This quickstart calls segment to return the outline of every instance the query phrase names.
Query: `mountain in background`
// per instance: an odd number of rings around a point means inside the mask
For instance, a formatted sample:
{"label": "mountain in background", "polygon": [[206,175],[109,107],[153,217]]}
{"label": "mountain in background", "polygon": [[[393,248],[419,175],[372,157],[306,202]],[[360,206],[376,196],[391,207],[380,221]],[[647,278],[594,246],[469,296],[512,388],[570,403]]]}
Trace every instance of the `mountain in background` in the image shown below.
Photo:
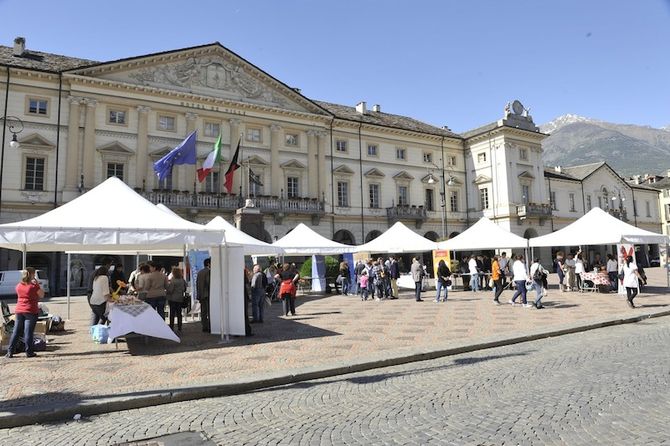
{"label": "mountain in background", "polygon": [[543,141],[545,164],[551,166],[571,166],[605,161],[622,176],[649,173],[665,174],[670,167],[670,126],[660,129],[645,126],[609,123],[575,115],[568,114],[559,117],[548,123],[540,126],[541,131],[551,135]]}

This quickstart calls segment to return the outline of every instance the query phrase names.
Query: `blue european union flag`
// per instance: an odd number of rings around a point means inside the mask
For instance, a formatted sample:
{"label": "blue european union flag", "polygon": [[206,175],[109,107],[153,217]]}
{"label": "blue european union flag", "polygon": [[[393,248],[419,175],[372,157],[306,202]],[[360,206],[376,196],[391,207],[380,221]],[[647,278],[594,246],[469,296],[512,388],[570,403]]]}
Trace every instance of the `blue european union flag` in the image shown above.
{"label": "blue european union flag", "polygon": [[193,131],[178,146],[163,157],[154,163],[154,170],[158,176],[159,180],[162,181],[171,173],[173,165],[191,164],[196,165],[196,131]]}

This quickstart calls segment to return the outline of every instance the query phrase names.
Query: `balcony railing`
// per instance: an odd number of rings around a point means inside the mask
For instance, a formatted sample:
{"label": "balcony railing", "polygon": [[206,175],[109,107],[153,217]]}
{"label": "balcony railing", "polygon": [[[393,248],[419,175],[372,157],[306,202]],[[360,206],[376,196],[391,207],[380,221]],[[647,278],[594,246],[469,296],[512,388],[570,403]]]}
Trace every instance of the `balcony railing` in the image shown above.
{"label": "balcony railing", "polygon": [[552,216],[552,208],[550,204],[532,203],[528,203],[526,204],[517,206],[517,216],[520,218],[548,218]]}
{"label": "balcony railing", "polygon": [[398,205],[386,208],[387,213],[388,223],[391,225],[400,220],[414,220],[417,228],[420,228],[427,218],[427,210],[422,206]]}
{"label": "balcony railing", "polygon": [[[233,211],[244,206],[246,201],[245,197],[237,195],[206,193],[195,193],[159,190],[139,193],[154,204],[162,203],[172,208],[219,209],[223,211]],[[281,214],[305,214],[321,216],[325,213],[325,202],[316,199],[300,198],[282,198],[274,196],[250,197],[255,207],[266,213]]]}

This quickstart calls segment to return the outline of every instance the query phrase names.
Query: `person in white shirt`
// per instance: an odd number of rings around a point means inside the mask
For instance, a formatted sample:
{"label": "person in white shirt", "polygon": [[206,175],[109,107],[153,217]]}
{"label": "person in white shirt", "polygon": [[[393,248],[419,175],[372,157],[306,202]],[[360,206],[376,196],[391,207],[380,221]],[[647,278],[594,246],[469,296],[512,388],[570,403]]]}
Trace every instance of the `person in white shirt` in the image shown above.
{"label": "person in white shirt", "polygon": [[470,276],[470,286],[472,291],[475,292],[479,291],[479,281],[477,264],[476,259],[474,255],[472,255],[468,263],[469,270]]}
{"label": "person in white shirt", "polygon": [[530,266],[530,276],[533,282],[533,286],[536,292],[536,298],[533,304],[536,309],[541,309],[545,307],[541,304],[541,300],[544,295],[543,282],[544,278],[548,275],[548,271],[542,266],[539,259],[535,259],[534,263]]}
{"label": "person in white shirt", "polygon": [[617,284],[618,263],[617,262],[612,254],[607,254],[607,258],[606,269],[610,282],[612,291],[616,291],[618,287]]}
{"label": "person in white shirt", "polygon": [[622,267],[623,276],[623,285],[626,289],[627,297],[627,303],[630,308],[635,308],[633,301],[638,293],[639,287],[639,280],[643,280],[634,261],[632,256],[628,256]]}
{"label": "person in white shirt", "polygon": [[528,278],[527,274],[526,265],[525,266],[523,255],[517,255],[512,266],[513,280],[515,282],[516,290],[512,298],[509,302],[511,305],[515,305],[517,296],[521,295],[523,307],[531,308],[531,305],[527,303],[527,295],[526,282]]}
{"label": "person in white shirt", "polygon": [[575,274],[576,262],[572,253],[568,253],[566,258],[564,264],[566,268],[567,286],[570,291],[574,291],[575,287]]}

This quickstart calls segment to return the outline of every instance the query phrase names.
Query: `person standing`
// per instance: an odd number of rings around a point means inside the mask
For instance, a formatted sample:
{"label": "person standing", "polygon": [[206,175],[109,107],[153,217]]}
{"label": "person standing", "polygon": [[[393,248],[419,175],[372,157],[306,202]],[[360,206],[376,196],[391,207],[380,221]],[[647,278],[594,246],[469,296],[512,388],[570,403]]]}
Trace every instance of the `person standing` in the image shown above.
{"label": "person standing", "polygon": [[626,260],[622,266],[621,273],[623,273],[623,285],[626,289],[627,299],[627,303],[630,308],[635,308],[633,300],[638,293],[639,285],[639,281],[643,280],[638,270],[637,266],[633,261],[633,256],[627,256]]}
{"label": "person standing", "polygon": [[400,277],[400,274],[398,262],[394,255],[390,257],[391,260],[389,270],[390,279],[391,283],[392,294],[391,299],[398,299],[399,295],[398,284],[397,286],[397,281]]}
{"label": "person standing", "polygon": [[491,275],[494,285],[494,302],[496,305],[500,305],[499,296],[501,295],[504,288],[503,281],[504,274],[500,265],[500,259],[496,254],[493,258],[491,268],[492,270]]}
{"label": "person standing", "polygon": [[365,264],[360,258],[356,263],[354,270],[356,278],[356,294],[361,295],[362,295],[362,290],[360,284],[360,277],[362,273],[365,269]]}
{"label": "person standing", "polygon": [[566,271],[567,287],[569,291],[575,291],[575,274],[576,262],[572,253],[568,253],[564,263]]}
{"label": "person standing", "polygon": [[200,303],[200,308],[202,331],[207,333],[211,332],[209,305],[210,303],[210,288],[211,266],[211,258],[204,259],[204,268],[197,273],[196,280],[197,299]]}
{"label": "person standing", "polygon": [[347,261],[342,261],[339,266],[339,273],[342,278],[342,289],[341,294],[346,296],[349,294],[351,278],[350,277],[350,269],[349,265]]}
{"label": "person standing", "polygon": [[577,286],[577,290],[581,292],[582,288],[582,275],[586,270],[581,252],[580,250],[577,254],[575,261],[575,265],[574,272]]}
{"label": "person standing", "polygon": [[448,287],[447,282],[451,273],[449,269],[444,260],[440,260],[438,264],[437,273],[437,286],[435,302],[438,303],[440,302],[441,291],[444,290],[444,295],[443,302],[447,302],[448,292]]}
{"label": "person standing", "polygon": [[107,267],[103,265],[98,268],[94,273],[92,281],[92,290],[89,302],[92,311],[92,315],[90,325],[107,324],[108,320],[105,315],[107,302],[111,295],[108,276],[108,271]]}
{"label": "person standing", "polygon": [[528,277],[523,255],[517,255],[512,266],[513,278],[516,290],[512,298],[509,302],[511,305],[515,305],[517,297],[521,295],[523,306],[527,308],[531,307],[531,305],[527,303],[527,295],[526,282]]}
{"label": "person standing", "polygon": [[154,261],[147,262],[150,271],[149,274],[141,274],[138,280],[139,282],[139,289],[146,292],[145,302],[154,308],[164,321],[165,318],[166,291],[168,283],[167,277]]}
{"label": "person standing", "polygon": [[618,287],[617,286],[617,280],[618,264],[616,260],[612,254],[607,254],[606,270],[609,278],[611,287],[611,291],[616,291]]}
{"label": "person standing", "polygon": [[282,272],[278,274],[275,278],[280,280],[281,283],[280,288],[280,298],[283,302],[283,309],[285,316],[289,316],[289,312],[294,316],[296,315],[295,306],[295,297],[297,290],[296,284],[299,279],[299,274],[295,271],[292,270],[291,265],[285,263],[282,268]]}
{"label": "person standing", "polygon": [[368,278],[369,280],[367,269],[363,269],[360,274],[359,277],[359,288],[361,292],[361,300],[365,302],[368,298]]}
{"label": "person standing", "polygon": [[413,279],[415,283],[415,300],[418,302],[422,302],[421,296],[423,273],[423,269],[417,257],[414,257],[412,262],[411,269],[411,274]]}
{"label": "person standing", "polygon": [[26,350],[26,355],[28,358],[37,356],[33,349],[33,341],[34,331],[39,312],[38,300],[44,297],[44,293],[35,277],[35,268],[29,267],[22,271],[20,282],[16,285],[17,303],[15,309],[15,323],[6,355],[7,358],[12,358],[14,350],[19,340],[19,333],[22,328]]}
{"label": "person standing", "polygon": [[507,282],[507,275],[509,272],[509,260],[506,254],[506,252],[502,252],[500,257],[499,257],[498,261],[500,268],[499,267],[500,272],[502,285],[502,289],[506,288]]}
{"label": "person standing", "polygon": [[[556,253],[555,264],[555,269],[558,276],[559,282],[559,288],[561,292],[565,292],[565,287],[564,283],[565,277],[565,271],[564,254],[561,250]],[[616,274],[616,269],[615,272]]]}
{"label": "person standing", "polygon": [[263,323],[263,309],[265,297],[264,273],[261,271],[260,267],[257,263],[253,268],[253,275],[251,281],[252,307],[252,319],[251,323]]}
{"label": "person standing", "polygon": [[169,327],[174,330],[175,317],[177,321],[177,334],[181,335],[182,327],[182,309],[184,308],[186,288],[186,282],[183,278],[183,274],[181,269],[177,267],[172,267],[171,273],[171,277],[168,282],[166,289],[166,296],[169,306]]}
{"label": "person standing", "polygon": [[479,279],[477,263],[475,256],[471,254],[468,264],[468,268],[470,276],[470,287],[472,292],[476,292],[479,291]]}
{"label": "person standing", "polygon": [[534,288],[536,292],[536,298],[533,304],[536,309],[541,309],[545,307],[541,304],[541,300],[544,295],[543,287],[543,280],[547,273],[546,269],[541,265],[539,258],[534,260],[534,262],[530,268],[530,275],[532,279]]}

